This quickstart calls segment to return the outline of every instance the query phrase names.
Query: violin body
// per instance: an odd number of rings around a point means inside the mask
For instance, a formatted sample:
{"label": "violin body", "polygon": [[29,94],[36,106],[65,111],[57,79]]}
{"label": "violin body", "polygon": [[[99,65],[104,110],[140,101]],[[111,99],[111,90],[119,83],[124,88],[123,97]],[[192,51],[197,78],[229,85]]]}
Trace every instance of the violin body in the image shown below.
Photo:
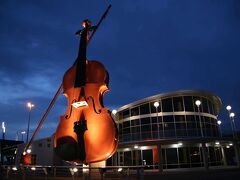
{"label": "violin body", "polygon": [[[118,136],[116,124],[112,118],[110,113],[108,109],[103,107],[103,96],[106,91],[108,91],[108,74],[104,67],[100,62],[94,61],[86,61],[86,82],[84,87],[85,91],[85,95],[87,99],[88,106],[84,107],[76,108],[72,107],[72,102],[77,99],[80,93],[82,87],[76,88],[73,86],[75,79],[76,69],[76,65],[72,66],[65,74],[63,80],[63,84],[64,94],[68,99],[68,107],[65,115],[60,117],[60,122],[57,128],[54,140],[54,145],[56,153],[65,160],[90,163],[91,162],[97,162],[105,160],[112,156],[116,150],[118,142]],[[81,151],[78,146],[79,140],[76,133],[73,131],[74,123],[78,120],[86,120],[87,128],[84,134],[85,158],[83,159],[79,158],[79,154]]]}

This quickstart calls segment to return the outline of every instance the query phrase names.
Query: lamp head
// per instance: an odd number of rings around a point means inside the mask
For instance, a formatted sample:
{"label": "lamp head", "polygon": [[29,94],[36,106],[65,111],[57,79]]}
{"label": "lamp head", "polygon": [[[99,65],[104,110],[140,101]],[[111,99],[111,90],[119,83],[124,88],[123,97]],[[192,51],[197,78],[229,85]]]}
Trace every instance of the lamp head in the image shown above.
{"label": "lamp head", "polygon": [[232,109],[230,105],[229,105],[225,108],[229,111]]}
{"label": "lamp head", "polygon": [[196,106],[197,104],[198,108],[201,104],[201,101],[200,100],[196,100],[195,103]]}
{"label": "lamp head", "polygon": [[154,102],[154,107],[157,108],[159,107],[159,102]]}

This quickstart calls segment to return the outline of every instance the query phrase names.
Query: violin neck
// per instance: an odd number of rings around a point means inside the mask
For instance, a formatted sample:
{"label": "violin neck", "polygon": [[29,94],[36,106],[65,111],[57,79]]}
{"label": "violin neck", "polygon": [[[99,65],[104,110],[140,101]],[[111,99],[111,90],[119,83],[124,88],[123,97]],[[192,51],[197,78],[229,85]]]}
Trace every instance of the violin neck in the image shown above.
{"label": "violin neck", "polygon": [[76,70],[76,74],[74,87],[83,87],[85,85],[86,81],[86,60],[87,44],[88,28],[84,28],[82,31],[81,35],[79,48],[77,60]]}

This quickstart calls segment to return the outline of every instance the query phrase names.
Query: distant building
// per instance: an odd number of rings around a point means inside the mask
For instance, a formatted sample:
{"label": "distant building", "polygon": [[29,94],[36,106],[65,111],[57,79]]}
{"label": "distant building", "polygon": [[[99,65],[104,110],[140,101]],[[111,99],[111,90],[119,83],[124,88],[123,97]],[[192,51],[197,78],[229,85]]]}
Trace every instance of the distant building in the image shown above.
{"label": "distant building", "polygon": [[19,144],[23,143],[23,141],[18,141],[10,140],[0,139],[0,164],[5,165],[11,165],[15,164],[16,154],[17,148]]}
{"label": "distant building", "polygon": [[[37,140],[32,143],[26,153],[28,153],[32,155],[31,160],[31,164],[33,165],[37,164],[38,165],[46,165],[50,166],[59,165],[64,165],[64,161],[63,161],[54,153],[53,142],[53,136]],[[16,154],[16,162],[15,162],[17,165],[22,163],[22,155],[24,151],[26,145],[25,143],[20,145],[19,144]]]}

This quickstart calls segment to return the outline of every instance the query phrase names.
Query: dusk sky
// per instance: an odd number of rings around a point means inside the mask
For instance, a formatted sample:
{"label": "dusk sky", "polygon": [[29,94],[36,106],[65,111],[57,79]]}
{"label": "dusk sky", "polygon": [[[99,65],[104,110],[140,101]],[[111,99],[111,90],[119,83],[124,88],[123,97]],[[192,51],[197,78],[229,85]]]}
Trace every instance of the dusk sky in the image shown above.
{"label": "dusk sky", "polygon": [[[231,104],[236,116],[237,129],[240,127],[240,36],[240,0],[234,0],[117,0],[113,1],[99,0],[46,0],[36,1],[0,0],[0,122],[5,121],[7,139],[15,139],[17,131],[27,130],[28,112],[26,104],[29,100],[36,105],[32,110],[30,135],[32,134],[61,83],[64,73],[72,65],[76,58],[78,49],[79,39],[74,35],[77,30],[81,29],[82,20],[87,18],[91,20],[92,24],[97,23],[102,14],[111,2],[112,6],[107,17],[103,22],[90,43],[87,55],[88,59],[102,61],[110,75],[110,90],[104,98],[104,104],[111,110],[140,99],[157,94],[179,90],[203,90],[211,92],[221,98],[223,103],[222,111],[219,117],[223,122],[224,128],[230,129],[230,123],[225,109],[226,105]],[[39,133],[38,138],[52,135],[55,131],[61,115],[65,113],[68,100],[61,94]]]}

